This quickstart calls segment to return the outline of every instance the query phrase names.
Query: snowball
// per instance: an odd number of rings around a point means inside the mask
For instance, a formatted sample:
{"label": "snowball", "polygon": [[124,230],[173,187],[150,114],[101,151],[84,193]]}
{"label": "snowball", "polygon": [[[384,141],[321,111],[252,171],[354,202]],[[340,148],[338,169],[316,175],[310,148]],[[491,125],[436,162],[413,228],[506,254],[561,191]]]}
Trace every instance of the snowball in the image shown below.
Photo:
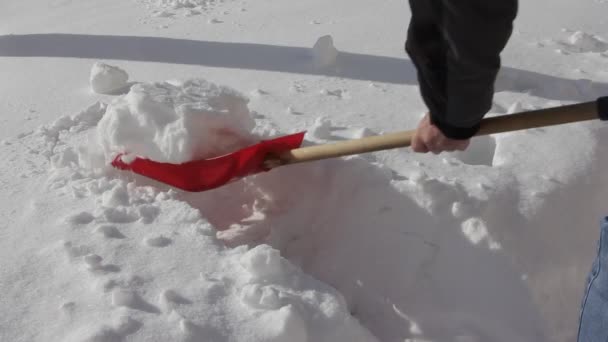
{"label": "snowball", "polygon": [[101,94],[113,94],[127,86],[128,76],[127,72],[117,67],[98,62],[92,68],[90,75],[90,85],[94,92]]}
{"label": "snowball", "polygon": [[336,64],[339,52],[333,45],[333,39],[331,35],[325,35],[327,36],[320,37],[315,44],[312,49],[313,61],[314,66],[318,68],[324,68],[332,66]]}
{"label": "snowball", "polygon": [[181,163],[197,159],[213,157],[228,153],[251,144],[255,141],[252,133],[255,123],[247,106],[248,100],[236,91],[210,83],[199,78],[180,83],[137,84],[127,94],[120,97],[108,106],[106,113],[98,125],[98,137],[109,161],[118,153],[129,153],[160,162]]}

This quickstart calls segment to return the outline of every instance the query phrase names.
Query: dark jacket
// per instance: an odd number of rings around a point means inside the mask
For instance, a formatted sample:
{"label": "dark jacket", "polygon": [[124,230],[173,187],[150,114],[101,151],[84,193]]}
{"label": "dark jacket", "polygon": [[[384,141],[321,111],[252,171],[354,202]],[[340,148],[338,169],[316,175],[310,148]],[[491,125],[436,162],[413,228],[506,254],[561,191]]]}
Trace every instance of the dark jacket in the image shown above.
{"label": "dark jacket", "polygon": [[406,45],[406,50],[416,66],[421,94],[431,114],[431,121],[448,137],[455,139],[465,139],[474,135],[478,130],[481,119],[491,109],[495,81],[500,65],[500,54],[510,37],[518,6],[517,0],[409,0],[412,13]]}

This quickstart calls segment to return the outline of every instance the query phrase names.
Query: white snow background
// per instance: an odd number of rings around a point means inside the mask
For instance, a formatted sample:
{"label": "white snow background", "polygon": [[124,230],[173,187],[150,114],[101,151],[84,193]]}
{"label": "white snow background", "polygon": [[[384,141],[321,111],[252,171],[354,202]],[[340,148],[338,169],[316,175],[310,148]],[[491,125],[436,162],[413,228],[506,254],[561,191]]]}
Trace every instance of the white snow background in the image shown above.
{"label": "white snow background", "polygon": [[[0,222],[0,341],[406,341],[411,342],[574,341],[583,286],[595,251],[599,220],[608,213],[608,184],[603,167],[608,167],[608,127],[599,121],[476,138],[468,151],[437,156],[414,154],[404,149],[286,167],[202,193],[186,193],[108,166],[108,161],[118,150],[173,163],[225,152],[259,139],[307,130],[307,143],[324,143],[413,128],[425,111],[416,86],[415,70],[402,49],[410,13],[406,1],[166,0],[9,0],[0,2]],[[490,116],[592,100],[608,93],[608,2],[596,0],[522,0],[515,31],[503,55],[503,63]]]}

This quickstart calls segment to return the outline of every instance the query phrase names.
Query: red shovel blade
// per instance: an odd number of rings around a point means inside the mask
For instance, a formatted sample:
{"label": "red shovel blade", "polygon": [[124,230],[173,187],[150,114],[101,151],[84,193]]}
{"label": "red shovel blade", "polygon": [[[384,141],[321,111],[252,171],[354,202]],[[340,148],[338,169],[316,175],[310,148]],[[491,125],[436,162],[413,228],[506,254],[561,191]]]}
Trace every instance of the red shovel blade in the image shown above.
{"label": "red shovel blade", "polygon": [[113,161],[111,165],[122,170],[129,170],[141,175],[186,191],[197,192],[213,189],[243,177],[269,170],[262,165],[268,154],[280,154],[301,146],[305,132],[299,133],[260,142],[254,145],[226,155],[214,158],[194,161],[181,164],[162,163],[136,157],[131,163],[125,163],[119,154]]}

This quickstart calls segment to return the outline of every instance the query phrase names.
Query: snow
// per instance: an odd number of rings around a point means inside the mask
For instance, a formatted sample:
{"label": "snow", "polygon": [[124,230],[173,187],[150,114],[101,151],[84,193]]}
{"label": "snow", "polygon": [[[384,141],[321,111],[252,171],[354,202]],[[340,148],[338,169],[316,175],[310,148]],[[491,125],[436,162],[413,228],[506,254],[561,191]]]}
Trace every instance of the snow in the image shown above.
{"label": "snow", "polygon": [[568,38],[567,43],[569,43],[569,47],[573,49],[577,52],[605,52],[608,48],[608,43],[607,43],[595,36],[581,31],[577,31]]}
{"label": "snow", "polygon": [[100,94],[113,94],[127,87],[128,86],[127,82],[129,77],[126,71],[118,67],[98,62],[93,65],[90,75],[90,81],[92,90]]}
{"label": "snow", "polygon": [[139,84],[132,87],[128,94],[115,99],[110,103],[98,126],[98,135],[106,156],[106,160],[112,160],[117,154],[125,153],[161,162],[182,163],[188,161],[218,156],[246,146],[253,141],[252,131],[255,124],[246,105],[248,101],[243,95],[232,89],[215,85],[202,79],[194,79],[178,83]]}
{"label": "snow", "polygon": [[[160,1],[152,0],[88,2],[22,0],[3,3],[0,42],[0,112],[0,192],[0,294],[0,341],[524,341],[563,342],[575,340],[579,305],[608,197],[603,170],[608,164],[606,127],[598,121],[475,138],[467,151],[436,156],[414,154],[404,149],[284,167],[203,193],[184,193],[145,178],[111,168],[107,162],[118,153],[176,163],[223,154],[266,137],[307,130],[306,144],[326,143],[413,128],[426,110],[419,96],[414,69],[402,49],[408,15],[407,2],[323,1]],[[591,1],[542,0],[522,3],[516,29],[505,53],[490,116],[590,100],[608,92],[605,2]],[[87,78],[96,62],[107,79],[98,85],[113,89],[99,93]],[[537,15],[551,7],[550,20]]]}
{"label": "snow", "polygon": [[313,62],[316,68],[325,68],[333,66],[337,63],[338,56],[339,52],[334,46],[333,39],[331,35],[326,35],[319,38],[313,47],[312,53],[313,55]]}
{"label": "snow", "polygon": [[315,121],[311,130],[312,135],[316,138],[321,139],[329,139],[331,136],[331,131],[332,125],[331,121],[326,118],[322,117],[318,117]]}

